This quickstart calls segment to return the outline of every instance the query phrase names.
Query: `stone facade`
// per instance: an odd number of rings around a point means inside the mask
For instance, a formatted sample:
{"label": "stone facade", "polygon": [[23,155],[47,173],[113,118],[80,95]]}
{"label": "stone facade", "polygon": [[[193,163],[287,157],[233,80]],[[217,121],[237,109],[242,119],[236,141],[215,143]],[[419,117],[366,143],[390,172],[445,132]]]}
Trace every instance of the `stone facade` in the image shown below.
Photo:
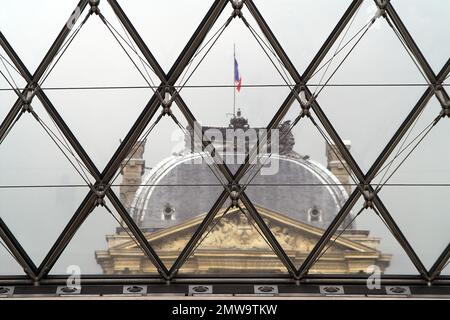
{"label": "stone facade", "polygon": [[[282,163],[277,177],[278,184],[289,180],[293,177],[305,183],[325,182],[325,188],[307,189],[303,193],[291,188],[287,197],[285,192],[261,189],[253,194],[251,189],[246,190],[253,202],[261,193],[266,195],[261,199],[267,206],[255,203],[258,212],[292,261],[298,267],[310,252],[351,192],[350,180],[345,161],[338,159],[336,146],[326,146],[327,168],[294,151],[295,139],[289,131],[290,122],[283,122],[279,127],[281,136],[278,153],[273,155]],[[166,266],[170,267],[179,255],[211,207],[210,200],[215,197],[215,193],[208,194],[192,186],[194,194],[185,199],[186,192],[175,187],[166,188],[162,186],[153,191],[151,187],[139,187],[140,184],[175,184],[180,181],[214,183],[214,176],[202,176],[210,172],[207,168],[183,164],[190,159],[199,156],[193,152],[194,140],[186,136],[185,150],[161,163],[158,167],[146,172],[144,156],[145,142],[139,143],[137,148],[133,149],[131,160],[124,162],[121,173],[123,177],[120,193],[121,200],[145,235],[147,239]],[[264,274],[285,273],[286,268],[267,244],[245,210],[233,208],[224,216],[219,212],[213,222],[214,226],[185,263],[179,273],[189,274],[240,273]],[[353,222],[322,258],[314,265],[310,272],[332,274],[365,273],[368,266],[377,265],[383,272],[390,263],[391,256],[382,253],[378,250],[380,239],[370,237],[368,231],[359,231]],[[108,250],[96,251],[96,258],[105,274],[134,274],[157,273],[154,267],[124,229],[117,229],[116,233],[107,236]],[[250,128],[248,121],[239,114],[230,121],[229,127],[217,128],[207,127],[202,130],[213,129],[225,136],[226,130],[246,130]],[[236,149],[235,141],[227,140],[222,145],[214,144],[214,148],[222,153]],[[250,138],[246,147],[246,153],[255,141]],[[222,187],[218,186],[218,195]],[[350,148],[348,140],[345,145]],[[154,203],[147,208],[149,202]]]}
{"label": "stone facade", "polygon": [[[237,274],[248,273],[253,275],[258,274],[278,274],[287,272],[286,268],[262,237],[255,224],[250,219],[247,213],[235,208],[222,217],[223,209],[213,221],[214,226],[202,240],[193,253],[179,271],[179,274]],[[383,273],[389,265],[392,256],[382,253],[377,249],[381,240],[369,236],[367,231],[348,231],[342,235],[311,269],[309,273],[335,274],[359,274],[367,272],[367,266],[377,265]],[[298,268],[323,234],[324,230],[297,221],[280,214],[260,207],[256,207],[265,222],[291,260]],[[108,250],[96,251],[96,259],[101,266],[105,274],[154,274],[158,272],[155,268],[124,230],[108,237]],[[170,267],[186,245],[190,238],[206,215],[202,214],[179,225],[153,232],[145,233],[147,239],[166,266]]]}
{"label": "stone facade", "polygon": [[142,177],[145,172],[145,162],[144,158],[145,146],[145,141],[138,141],[131,151],[131,158],[127,157],[122,163],[121,169],[122,181],[120,188],[120,199],[124,206],[128,211],[138,189],[142,182]]}
{"label": "stone facade", "polygon": [[[351,186],[352,181],[349,173],[351,170],[345,161],[334,143],[326,144],[327,169],[331,171],[339,180],[344,186],[344,187],[349,195],[352,189]],[[347,140],[344,143],[349,151],[351,147],[351,142]]]}

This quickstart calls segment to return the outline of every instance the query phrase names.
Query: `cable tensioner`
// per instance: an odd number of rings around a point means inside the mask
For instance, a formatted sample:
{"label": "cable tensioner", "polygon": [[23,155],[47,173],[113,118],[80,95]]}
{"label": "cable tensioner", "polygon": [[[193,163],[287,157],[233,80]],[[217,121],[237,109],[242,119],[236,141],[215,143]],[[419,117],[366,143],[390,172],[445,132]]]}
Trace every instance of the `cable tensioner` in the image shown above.
{"label": "cable tensioner", "polygon": [[443,90],[444,90],[442,86],[438,86],[437,88],[436,86],[435,92],[436,96],[442,107],[442,109],[440,115],[442,118],[447,117],[449,117],[450,119],[450,99],[447,99],[445,95]]}
{"label": "cable tensioner", "polygon": [[304,96],[302,100],[302,96],[300,96],[300,101],[301,110],[300,117],[302,118],[306,117],[310,119],[311,115],[310,109],[312,104],[316,97],[314,96],[316,95],[312,95],[308,101],[304,92],[303,90],[302,92]]}
{"label": "cable tensioner", "polygon": [[167,91],[166,91],[164,100],[162,100],[161,104],[163,109],[162,110],[162,115],[165,116],[165,115],[172,116],[172,112],[171,107],[173,102],[170,93]]}
{"label": "cable tensioner", "polygon": [[390,2],[390,0],[375,0],[376,4],[378,7],[379,8],[385,10],[387,6]]}
{"label": "cable tensioner", "polygon": [[237,185],[236,184],[232,184],[230,190],[231,190],[230,192],[231,206],[234,208],[238,207],[239,203],[239,189]]}
{"label": "cable tensioner", "polygon": [[96,198],[97,197],[95,205],[104,207],[106,204],[104,199],[106,194],[106,186],[102,184],[94,186]]}
{"label": "cable tensioner", "polygon": [[447,107],[443,107],[443,108],[440,114],[442,118],[446,117],[450,118],[450,108],[448,105]]}
{"label": "cable tensioner", "polygon": [[243,3],[244,5],[244,0],[230,0],[232,5],[233,9],[232,17],[234,18],[238,17],[241,18],[243,17],[242,13]]}
{"label": "cable tensioner", "polygon": [[91,6],[90,10],[90,14],[94,14],[94,13],[98,15],[100,13],[100,9],[98,7],[100,3],[100,0],[89,0],[89,5]]}
{"label": "cable tensioner", "polygon": [[31,103],[36,93],[35,87],[33,86],[31,86],[24,95],[21,96],[22,103],[22,113],[29,112],[27,113],[32,113],[33,111],[33,107],[32,109]]}
{"label": "cable tensioner", "polygon": [[309,118],[311,117],[310,106],[303,106],[302,104],[301,108],[300,117],[302,118],[306,117]]}
{"label": "cable tensioner", "polygon": [[365,202],[364,205],[364,209],[374,208],[374,203],[373,203],[375,196],[375,192],[370,191],[368,187],[369,186],[364,186],[364,189],[362,194],[364,198]]}
{"label": "cable tensioner", "polygon": [[379,18],[382,17],[386,18],[386,8],[390,1],[391,0],[375,0],[378,9],[375,15],[372,20],[372,24],[373,23]]}

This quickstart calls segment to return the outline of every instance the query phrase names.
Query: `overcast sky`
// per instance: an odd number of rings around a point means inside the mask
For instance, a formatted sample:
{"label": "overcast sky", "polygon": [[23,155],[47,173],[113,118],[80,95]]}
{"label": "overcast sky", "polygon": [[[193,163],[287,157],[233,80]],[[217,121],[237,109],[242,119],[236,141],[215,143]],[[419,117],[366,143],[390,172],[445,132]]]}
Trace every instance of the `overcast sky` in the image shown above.
{"label": "overcast sky", "polygon": [[[110,86],[145,86],[146,83],[98,17],[91,16],[43,85],[48,96],[101,171],[152,95],[151,89],[91,90],[60,89],[65,87]],[[414,84],[410,86],[383,87],[379,86],[329,86],[319,93],[318,101],[342,138],[351,141],[351,152],[365,173],[425,90],[426,82],[387,23],[380,18],[370,29],[332,78],[329,84]],[[40,263],[87,193],[87,187],[71,188],[0,188],[0,214],[36,263]],[[82,180],[32,116],[25,113],[0,147],[0,186],[83,184]],[[300,73],[304,71],[351,1],[337,0],[255,0],[256,4]],[[379,195],[427,267],[431,265],[450,240],[450,190],[448,186],[420,187],[396,187],[386,186]],[[164,70],[168,71],[210,6],[211,0],[183,0],[161,1],[129,0],[119,2]],[[0,29],[31,72],[35,70],[77,3],[71,0],[9,1],[1,0]],[[234,44],[244,85],[285,83],[243,23],[235,18],[189,80],[186,85],[231,85],[233,81],[233,48]],[[435,72],[438,73],[450,55],[450,0],[391,0],[394,6]],[[392,178],[389,183],[450,184],[448,139],[450,132],[449,120],[442,120]],[[84,273],[100,272],[94,260],[94,251],[106,247],[105,235],[114,233],[115,221],[101,209],[96,209],[77,234],[52,272],[62,274],[71,263],[80,265]],[[227,126],[233,107],[233,88],[182,89],[181,95],[197,119],[204,125]],[[244,88],[237,95],[237,105],[252,126],[266,126],[289,93],[288,87]],[[410,273],[415,271],[393,238],[374,214],[367,211],[356,220],[357,228],[371,231],[371,235],[380,238],[382,252],[393,254],[392,265],[388,273]],[[168,118],[163,118],[148,139],[146,157],[148,167],[153,166],[173,152],[180,143],[180,131]],[[295,150],[325,164],[325,142],[313,125],[302,120],[293,131],[296,141]],[[365,0],[346,34],[343,45],[374,16],[375,10],[373,1]],[[411,140],[435,118],[441,109],[439,103],[433,97],[409,136]],[[17,97],[8,88],[6,81],[0,77],[0,122],[4,119]],[[20,272],[8,254],[0,246],[0,275]],[[345,49],[333,61],[322,81],[322,71],[311,80],[311,84],[324,83],[349,51]],[[125,37],[124,32],[106,1],[102,1],[100,8],[105,17]],[[32,102],[36,112],[48,126],[55,127],[37,99]],[[206,39],[222,26],[232,10],[227,7]],[[298,115],[299,106],[296,102],[284,120],[292,120]],[[244,10],[244,15],[252,26],[261,34],[249,12]],[[25,85],[18,75],[13,74],[18,87]],[[177,117],[186,124],[179,111],[175,110]],[[336,45],[330,51],[329,58],[336,50]],[[153,81],[158,84],[157,77],[151,74]]]}

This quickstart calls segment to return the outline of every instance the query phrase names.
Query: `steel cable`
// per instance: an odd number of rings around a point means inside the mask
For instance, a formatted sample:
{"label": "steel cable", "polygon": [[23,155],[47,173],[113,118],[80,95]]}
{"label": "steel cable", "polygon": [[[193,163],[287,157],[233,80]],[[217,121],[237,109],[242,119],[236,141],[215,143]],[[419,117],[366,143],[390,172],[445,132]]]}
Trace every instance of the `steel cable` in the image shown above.
{"label": "steel cable", "polygon": [[[143,138],[135,143],[132,148],[134,148],[134,150],[128,158],[124,165],[121,167],[125,167],[143,144],[156,125],[157,125],[163,116],[162,112],[155,121],[154,121],[143,135]],[[122,171],[120,169],[108,185],[108,187],[111,187]],[[137,147],[136,145],[137,142]]]}
{"label": "steel cable", "polygon": [[176,90],[172,96],[170,101],[171,103],[175,101],[176,96],[179,95],[182,90],[187,83],[201,64],[212,49],[225,30],[228,26],[232,19],[232,17],[230,17],[221,31],[220,31],[215,39],[202,57],[197,64],[190,74],[186,79],[184,83],[179,86],[178,90]]}
{"label": "steel cable", "polygon": [[67,39],[61,47],[60,47],[55,56],[55,58],[58,54],[59,56],[56,60],[50,68],[50,65],[47,67],[41,80],[38,84],[38,87],[41,87],[53,70],[65,53],[79,32],[86,22],[90,16],[90,13],[88,13],[85,18],[82,22],[78,27],[75,32],[73,32],[71,36]]}
{"label": "steel cable", "polygon": [[399,40],[411,59],[426,81],[430,86],[432,85],[430,81],[424,72],[424,70],[420,67],[418,63],[406,44],[405,39],[403,39],[403,37],[399,32],[394,26],[391,22],[388,16],[386,16],[386,20],[388,24],[392,29]]}
{"label": "steel cable", "polygon": [[342,235],[353,223],[359,215],[363,212],[365,208],[363,206],[358,212],[351,220],[340,232],[337,236],[335,236],[331,243],[327,246],[316,259],[312,265],[313,265],[319,261],[324,255],[336,242]]}
{"label": "steel cable", "polygon": [[340,50],[342,44],[348,33],[356,18],[361,7],[362,6],[358,6],[358,8],[351,20],[351,21],[347,27],[345,32],[340,41],[333,55],[327,64],[327,66],[321,77],[319,81],[319,85],[315,87],[315,89],[313,93],[313,96],[315,96],[319,87],[328,71],[334,59],[337,55],[339,50]]}
{"label": "steel cable", "polygon": [[192,64],[195,59],[218,34],[222,32],[221,30],[224,29],[229,22],[227,21],[230,19],[227,19],[223,25],[211,36],[209,40],[205,42],[206,43],[199,48],[190,60],[187,67],[182,76],[179,82],[180,84],[183,83],[184,80]]}
{"label": "steel cable", "polygon": [[393,159],[376,174],[372,180],[376,178],[383,170],[385,170],[383,175],[380,180],[376,188],[378,188],[379,184],[383,181],[393,164],[395,159],[397,159],[401,153],[405,149],[403,149],[406,142],[409,138],[413,130],[417,124],[419,119],[425,110],[423,108],[416,119],[415,119],[413,124],[409,129],[406,136],[401,140],[403,140],[396,153]]}
{"label": "steel cable", "polygon": [[20,265],[21,265],[21,264],[11,251],[6,245],[3,241],[4,240],[0,239],[0,244],[13,259]]}
{"label": "steel cable", "polygon": [[129,237],[137,246],[142,252],[145,256],[145,250],[144,250],[139,242],[134,235],[133,236],[129,230],[128,230],[129,228],[120,221],[105,203],[103,206],[106,210],[114,219],[125,232],[126,232]]}
{"label": "steel cable", "polygon": [[208,230],[202,237],[195,245],[188,257],[184,260],[186,261],[190,258],[195,254],[195,252],[201,244],[206,238],[210,233],[217,225],[221,220],[228,212],[231,208],[231,206],[229,206],[222,214],[219,218],[213,218],[213,220],[215,219],[216,221],[212,224]]}
{"label": "steel cable", "polygon": [[[220,183],[230,195],[231,191],[228,186],[228,182],[224,183],[222,179],[220,177],[223,175],[219,172],[221,171],[217,172],[219,170],[216,166],[212,165],[205,159],[203,155],[204,151],[200,151],[199,153],[202,158]],[[171,117],[175,123],[185,135],[185,136],[189,137],[191,136],[187,129],[182,126],[181,124],[173,114],[171,114]],[[204,153],[209,154],[215,164],[217,165],[215,161],[214,160],[213,155],[207,152]],[[193,127],[193,131],[195,132],[195,130]]]}
{"label": "steel cable", "polygon": [[[330,87],[429,87],[429,84],[419,83],[342,83],[326,84],[310,83],[309,86]],[[131,85],[129,86],[100,86],[87,86],[45,87],[41,87],[41,89],[46,91],[67,90],[120,90],[143,89],[148,89],[152,88],[157,89],[162,87],[160,86]],[[241,88],[279,88],[290,87],[291,85],[271,83],[261,84],[250,84],[242,84]],[[212,85],[201,84],[197,85],[185,85],[184,88],[196,89],[211,88],[235,88],[235,85],[227,84],[218,84]],[[16,89],[3,87],[5,88],[0,88],[0,91],[15,91]],[[443,87],[450,87],[450,84],[442,84]],[[175,89],[182,87],[179,85],[172,86]],[[24,90],[27,88],[17,88],[20,90]]]}
{"label": "steel cable", "polygon": [[[70,163],[86,184],[88,186],[94,191],[93,187],[88,178],[86,178],[83,174],[76,166],[72,161],[69,156],[65,153],[63,149],[57,142],[50,131],[50,133],[46,126],[44,123],[34,111],[31,111],[31,112],[33,116],[41,126],[58,148],[63,154],[65,157]],[[57,136],[56,139],[58,139]]]}
{"label": "steel cable", "polygon": [[[152,85],[148,80],[140,69],[137,65],[133,58],[130,55],[111,28],[105,18],[102,14],[99,14],[99,16],[102,21],[113,36],[122,49],[125,53],[136,69],[140,74],[145,81],[152,90],[153,94],[155,94],[158,98],[161,104],[164,100],[159,91],[160,90],[155,90]],[[143,68],[146,70],[148,69]]]}
{"label": "steel cable", "polygon": [[386,179],[386,180],[383,184],[379,185],[375,191],[376,194],[382,189],[386,182],[388,182],[392,177],[405,162],[416,149],[420,144],[428,135],[430,132],[439,121],[442,117],[438,116],[427,128],[426,132],[423,135],[414,146],[407,154],[403,160],[402,158],[402,160],[394,170]]}
{"label": "steel cable", "polygon": [[[254,183],[251,187],[311,187],[334,186],[357,186],[360,184],[350,183],[281,183],[283,184],[275,183]],[[111,187],[127,186],[130,187],[202,187],[220,187],[224,184],[216,183],[207,183],[195,184],[185,183],[163,184],[134,184],[111,184]],[[13,189],[36,188],[83,188],[87,186],[84,184],[39,184],[35,185],[0,185],[0,189]],[[407,183],[386,183],[385,186],[390,187],[450,187],[450,183],[443,183],[439,184],[435,183],[421,183],[417,184]]]}

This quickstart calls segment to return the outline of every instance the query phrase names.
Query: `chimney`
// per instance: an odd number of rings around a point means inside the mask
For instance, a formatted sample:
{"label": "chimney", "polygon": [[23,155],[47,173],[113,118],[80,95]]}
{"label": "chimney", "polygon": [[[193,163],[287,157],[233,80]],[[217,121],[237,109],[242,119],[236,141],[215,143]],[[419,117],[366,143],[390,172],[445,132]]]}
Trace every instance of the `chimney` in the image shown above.
{"label": "chimney", "polygon": [[[349,173],[351,169],[347,165],[345,161],[341,155],[339,151],[332,141],[331,144],[327,144],[326,147],[327,165],[327,169],[331,171],[338,179],[340,183],[344,184],[344,187],[348,194],[350,195],[352,189],[350,183],[351,185],[351,179]],[[351,141],[347,140],[344,140],[344,144],[349,151],[351,147]],[[336,156],[339,155],[339,158]]]}
{"label": "chimney", "polygon": [[143,157],[145,149],[145,145],[146,141],[138,141],[132,149],[130,153],[122,163],[122,167],[121,171],[122,177],[122,182],[120,186],[120,199],[124,206],[129,211],[136,192],[142,182],[142,177],[145,171],[145,161]]}

